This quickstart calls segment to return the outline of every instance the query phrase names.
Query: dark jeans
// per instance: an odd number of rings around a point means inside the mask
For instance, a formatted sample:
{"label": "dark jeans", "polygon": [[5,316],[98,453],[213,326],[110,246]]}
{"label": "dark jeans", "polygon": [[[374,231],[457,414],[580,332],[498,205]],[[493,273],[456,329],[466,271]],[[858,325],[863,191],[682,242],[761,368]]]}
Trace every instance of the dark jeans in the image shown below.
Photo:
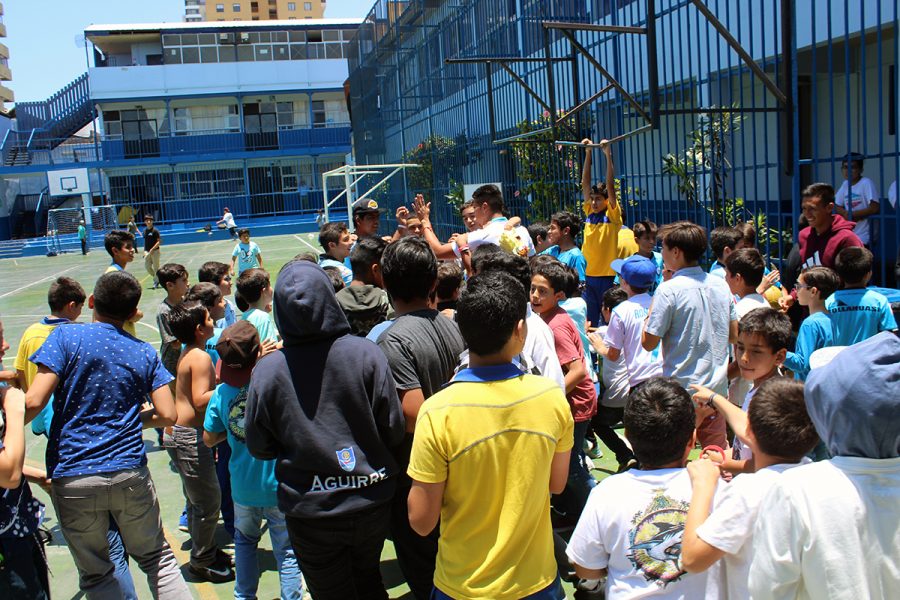
{"label": "dark jeans", "polygon": [[617,462],[621,465],[634,458],[634,454],[620,437],[614,432],[613,427],[622,420],[624,412],[624,407],[608,407],[600,405],[596,415],[592,418],[591,425],[594,432],[601,441],[615,454]]}
{"label": "dark jeans", "polygon": [[86,255],[88,250],[87,249],[87,240],[85,239],[80,239],[81,249],[83,255]]}
{"label": "dark jeans", "polygon": [[439,526],[430,534],[424,537],[416,533],[409,524],[407,502],[410,486],[399,484],[392,502],[390,532],[394,545],[399,566],[416,600],[429,600],[433,587],[433,579],[438,548]]}
{"label": "dark jeans", "polygon": [[47,570],[47,564],[40,544],[35,535],[22,538],[0,538],[0,553],[3,557],[3,562],[0,566],[0,598],[26,600],[42,600],[49,599],[50,593]]}
{"label": "dark jeans", "polygon": [[391,506],[389,502],[381,505],[346,515],[332,517],[302,518],[286,516],[288,532],[303,575],[310,593],[315,600],[387,600],[388,596],[381,577],[379,562],[389,525]]}
{"label": "dark jeans", "polygon": [[231,455],[231,449],[226,440],[214,447],[215,459],[215,465],[221,496],[220,511],[224,526],[229,535],[233,538],[235,534],[234,517],[234,505],[231,494],[231,480],[228,466]]}
{"label": "dark jeans", "polygon": [[574,443],[570,457],[568,480],[564,491],[553,499],[554,508],[572,517],[579,517],[587,501],[589,495],[596,482],[584,466],[584,457],[583,446],[586,434],[590,421],[575,422],[573,435]]}
{"label": "dark jeans", "polygon": [[614,284],[615,276],[586,276],[585,285],[582,296],[586,303],[587,307],[587,320],[595,327],[602,325],[601,311],[603,296],[607,290],[611,288]]}

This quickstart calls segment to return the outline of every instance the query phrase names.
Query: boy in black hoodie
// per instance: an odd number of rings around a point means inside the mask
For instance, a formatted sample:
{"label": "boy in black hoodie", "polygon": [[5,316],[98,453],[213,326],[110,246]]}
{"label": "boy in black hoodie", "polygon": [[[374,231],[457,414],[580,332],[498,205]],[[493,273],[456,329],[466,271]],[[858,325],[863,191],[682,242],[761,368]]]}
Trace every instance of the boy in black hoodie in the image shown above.
{"label": "boy in black hoodie", "polygon": [[388,527],[391,500],[400,471],[389,449],[402,442],[406,425],[388,362],[375,345],[354,336],[335,297],[330,279],[319,266],[304,260],[288,262],[279,274],[275,288],[274,317],[284,342],[284,348],[261,359],[255,368],[249,387],[245,421],[247,448],[254,457],[265,460],[275,459],[279,507],[285,514],[291,541],[312,596],[318,600],[388,597],[379,570],[379,560]]}

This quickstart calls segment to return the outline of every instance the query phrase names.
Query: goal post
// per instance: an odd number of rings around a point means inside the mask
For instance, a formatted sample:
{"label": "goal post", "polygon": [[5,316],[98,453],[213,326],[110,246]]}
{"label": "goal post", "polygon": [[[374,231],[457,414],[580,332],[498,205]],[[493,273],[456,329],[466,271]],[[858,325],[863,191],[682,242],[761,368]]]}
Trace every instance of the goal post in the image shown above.
{"label": "goal post", "polygon": [[82,208],[66,208],[52,209],[48,211],[47,240],[48,252],[59,253],[80,250],[80,243],[78,235],[79,225],[84,221],[86,229],[88,244],[93,240],[102,239],[108,232],[118,228],[116,211],[114,206],[107,205]]}

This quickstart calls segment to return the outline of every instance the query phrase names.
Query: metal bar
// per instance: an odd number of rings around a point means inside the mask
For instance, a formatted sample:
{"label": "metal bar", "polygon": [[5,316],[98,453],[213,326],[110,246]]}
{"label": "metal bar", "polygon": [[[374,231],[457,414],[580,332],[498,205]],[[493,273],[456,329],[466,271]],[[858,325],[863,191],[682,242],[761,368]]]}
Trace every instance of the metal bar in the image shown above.
{"label": "metal bar", "polygon": [[500,63],[500,67],[504,70],[533,98],[546,110],[550,111],[551,107],[528,85],[528,83],[517,74],[508,66],[506,64]]}
{"label": "metal bar", "polygon": [[[545,62],[545,58],[534,58],[506,56],[500,57],[481,57],[455,58],[445,59],[445,64],[478,64],[487,62],[498,63],[526,63]],[[569,57],[557,57],[552,59],[553,62],[568,62],[573,59]]]}
{"label": "metal bar", "polygon": [[565,31],[578,30],[616,33],[639,34],[647,34],[647,28],[635,26],[605,25],[568,22],[543,21],[542,26],[546,29],[556,29]]}
{"label": "metal bar", "polygon": [[697,9],[718,32],[719,34],[747,65],[776,98],[782,103],[787,103],[787,98],[784,93],[771,79],[765,72],[753,59],[722,23],[715,16],[701,0],[690,0]]}
{"label": "metal bar", "polygon": [[594,102],[600,97],[615,87],[611,83],[602,89],[567,112],[565,116],[557,120],[557,124],[561,123],[564,119],[569,117],[573,114],[577,113]]}
{"label": "metal bar", "polygon": [[794,94],[793,85],[794,65],[792,48],[793,44],[793,15],[794,3],[782,0],[781,4],[782,82],[786,93],[785,98],[784,126],[780,129],[783,133],[785,165],[784,175],[789,176],[794,176],[794,164],[793,160],[794,152]]}
{"label": "metal bar", "polygon": [[[548,93],[551,107],[550,114],[552,120],[556,118],[557,114],[555,87],[555,77],[553,71],[552,51],[550,41],[550,29],[543,28],[544,55],[547,74],[548,88]],[[552,128],[554,138],[558,138],[558,128],[554,120]]]}
{"label": "metal bar", "polygon": [[[639,112],[648,123],[652,121],[643,108],[593,56],[575,38],[571,31],[563,29],[563,34],[569,39],[571,44],[608,80],[625,99],[630,104]],[[547,31],[545,28],[545,35],[547,35]]]}
{"label": "metal bar", "polygon": [[492,143],[497,144],[506,143],[515,141],[553,130],[553,126],[531,131],[493,141],[495,142]]}
{"label": "metal bar", "polygon": [[784,107],[777,107],[743,108],[715,107],[696,107],[698,108],[680,109],[663,109],[659,111],[660,115],[700,114],[746,113],[783,113],[787,109]]}
{"label": "metal bar", "polygon": [[651,123],[654,129],[659,129],[659,123],[660,105],[658,91],[659,84],[658,79],[657,47],[655,5],[655,0],[647,0],[646,8],[647,56],[648,78],[648,83],[650,98],[650,111]]}
{"label": "metal bar", "polygon": [[[652,129],[652,125],[648,124],[615,137],[606,141],[609,144],[615,143],[631,137],[648,131]],[[558,140],[552,143],[558,146],[569,146],[589,148],[600,148],[604,145],[598,143],[592,144],[586,144],[579,142],[562,141]]]}
{"label": "metal bar", "polygon": [[[572,80],[573,96],[572,101],[580,104],[581,88],[579,65],[576,59],[577,55],[573,48],[571,55],[572,57]],[[576,112],[574,113],[568,113],[554,124],[559,125],[562,118],[569,118],[572,114],[576,117],[574,125],[576,132],[575,139],[581,136],[584,130],[582,123],[581,115]],[[551,115],[550,119],[555,119],[557,115]]]}
{"label": "metal bar", "polygon": [[489,118],[490,138],[492,139],[496,138],[495,118],[492,75],[492,63],[488,62],[485,63],[486,73],[486,77],[488,96],[487,102],[488,104]]}

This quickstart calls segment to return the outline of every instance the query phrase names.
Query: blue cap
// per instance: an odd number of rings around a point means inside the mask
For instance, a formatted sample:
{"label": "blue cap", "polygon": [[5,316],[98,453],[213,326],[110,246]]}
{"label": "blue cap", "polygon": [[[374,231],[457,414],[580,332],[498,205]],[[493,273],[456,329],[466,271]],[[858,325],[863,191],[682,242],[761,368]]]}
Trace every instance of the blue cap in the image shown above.
{"label": "blue cap", "polygon": [[617,259],[612,261],[610,267],[627,283],[633,288],[646,289],[650,288],[656,282],[657,276],[657,268],[655,263],[648,258],[636,254],[626,259]]}

